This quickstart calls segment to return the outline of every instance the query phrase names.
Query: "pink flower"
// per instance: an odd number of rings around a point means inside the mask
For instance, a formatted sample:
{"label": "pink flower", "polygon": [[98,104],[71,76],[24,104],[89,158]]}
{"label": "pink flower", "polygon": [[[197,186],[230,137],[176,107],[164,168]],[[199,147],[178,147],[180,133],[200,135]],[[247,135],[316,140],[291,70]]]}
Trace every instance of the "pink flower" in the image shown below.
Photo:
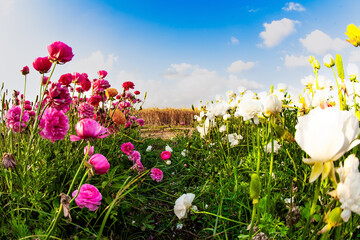
{"label": "pink flower", "polygon": [[35,70],[39,71],[39,73],[43,74],[48,72],[50,69],[52,65],[52,61],[51,63],[48,57],[39,57],[35,59],[33,63],[33,66]]}
{"label": "pink flower", "polygon": [[83,119],[82,119],[76,124],[75,129],[78,136],[72,135],[70,137],[70,141],[78,141],[82,139],[85,139],[104,138],[108,136],[107,129],[102,126],[96,121],[92,119],[87,118]]}
{"label": "pink flower", "polygon": [[[95,211],[101,203],[102,197],[102,196],[98,189],[94,186],[90,184],[83,184],[80,189],[78,196],[74,199],[79,208],[87,207],[90,211]],[[75,197],[78,191],[79,190],[75,190],[72,194],[72,197]]]}
{"label": "pink flower", "polygon": [[47,84],[51,84],[51,81],[47,81],[49,80],[49,77],[45,76],[44,76],[42,78],[42,83],[40,83],[44,86]]}
{"label": "pink flower", "polygon": [[152,168],[151,170],[151,174],[150,175],[153,180],[159,182],[161,182],[163,178],[163,173],[160,169],[156,168]]}
{"label": "pink flower", "polygon": [[62,75],[61,75],[58,81],[60,84],[61,82],[61,85],[65,86],[69,86],[72,82],[72,75],[71,73],[67,73]]}
{"label": "pink flower", "polygon": [[135,91],[134,92],[135,95],[139,95],[140,93],[141,92],[137,90]]}
{"label": "pink flower", "polygon": [[122,84],[122,85],[125,90],[129,90],[130,88],[133,89],[134,89],[134,83],[130,81],[127,81]]}
{"label": "pink flower", "polygon": [[[22,111],[20,106],[15,106],[15,105],[10,109],[9,109],[6,115],[6,124],[7,128],[11,129],[15,132],[19,132],[20,128],[20,121],[21,111]],[[27,111],[25,110],[23,113],[21,125],[21,127],[23,130],[26,126],[26,124],[29,120],[29,115]]]}
{"label": "pink flower", "polygon": [[94,152],[94,146],[90,146],[89,148],[89,152],[88,150],[88,146],[87,145],[84,149],[84,154],[85,156],[87,152],[88,154],[88,156],[92,156]]}
{"label": "pink flower", "polygon": [[27,75],[29,72],[29,67],[27,66],[25,66],[21,69],[23,70],[20,70],[22,74],[23,75]]}
{"label": "pink flower", "polygon": [[100,79],[102,79],[106,77],[108,73],[104,70],[100,70],[96,73],[98,74]]}
{"label": "pink flower", "polygon": [[161,154],[161,159],[165,161],[166,160],[170,159],[171,157],[171,152],[167,151],[163,151]]}
{"label": "pink flower", "polygon": [[47,96],[47,100],[51,107],[61,111],[67,112],[70,106],[72,100],[69,91],[70,90],[66,87],[62,87],[60,83],[52,83]]}
{"label": "pink flower", "polygon": [[101,154],[94,154],[89,160],[88,162],[92,165],[93,165],[95,169],[95,173],[100,175],[105,174],[107,173],[110,167],[110,165],[107,159]]}
{"label": "pink flower", "polygon": [[132,151],[128,156],[129,160],[130,160],[135,163],[137,161],[141,160],[141,154],[137,151]]}
{"label": "pink flower", "polygon": [[94,82],[93,87],[94,92],[95,94],[99,94],[103,92],[108,88],[110,87],[110,85],[108,81],[104,79],[98,79],[98,80]]}
{"label": "pink flower", "polygon": [[79,116],[81,119],[86,118],[92,118],[94,114],[95,109],[94,108],[94,107],[89,104],[85,102],[84,102],[80,104],[78,108],[78,112]]}
{"label": "pink flower", "polygon": [[77,72],[75,72],[74,74],[73,72],[72,78],[72,82],[73,82],[80,85],[82,81],[84,81],[85,78],[84,75]]}
{"label": "pink flower", "polygon": [[141,162],[140,160],[141,159],[137,160],[131,168],[132,169],[133,169],[137,170],[139,174],[145,170],[145,168]]}
{"label": "pink flower", "polygon": [[144,126],[144,120],[140,118],[136,120],[138,124],[142,127]]}
{"label": "pink flower", "polygon": [[84,76],[83,82],[82,80],[80,83],[81,89],[85,92],[89,90],[90,90],[91,86],[91,82],[88,78],[86,73],[81,74]]}
{"label": "pink flower", "polygon": [[62,140],[66,136],[67,132],[69,129],[69,121],[66,115],[65,115],[63,111],[54,109],[55,108],[50,108],[46,109],[40,121],[39,127],[43,130],[39,132],[42,138],[50,140],[53,144],[56,140]]}
{"label": "pink flower", "polygon": [[129,155],[133,152],[134,148],[133,144],[130,142],[126,142],[128,143],[123,143],[121,146],[121,150],[127,155]]}
{"label": "pink flower", "polygon": [[100,102],[101,102],[102,98],[100,95],[92,95],[87,101],[88,103],[94,107],[98,107]]}
{"label": "pink flower", "polygon": [[72,51],[72,48],[65,44],[65,43],[58,41],[57,41],[47,46],[47,48],[49,55],[49,59],[54,62],[63,63],[63,64],[67,62],[71,61],[74,55]]}

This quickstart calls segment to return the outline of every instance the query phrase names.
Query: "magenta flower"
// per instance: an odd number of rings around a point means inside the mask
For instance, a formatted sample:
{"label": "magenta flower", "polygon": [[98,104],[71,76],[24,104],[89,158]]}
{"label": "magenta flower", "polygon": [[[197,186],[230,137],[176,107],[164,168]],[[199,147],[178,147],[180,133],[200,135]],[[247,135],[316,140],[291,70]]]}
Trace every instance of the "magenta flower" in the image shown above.
{"label": "magenta flower", "polygon": [[63,64],[67,62],[71,61],[74,55],[72,51],[72,48],[65,44],[65,43],[58,41],[55,42],[51,44],[52,45],[47,46],[47,48],[49,55],[49,59],[54,62],[62,63]]}
{"label": "magenta flower", "polygon": [[141,154],[137,151],[132,151],[128,156],[129,160],[130,160],[135,163],[136,162],[140,160],[141,160]]}
{"label": "magenta flower", "polygon": [[87,151],[88,153],[88,156],[92,156],[94,152],[94,146],[90,146],[89,149],[89,153],[88,150],[88,146],[87,145],[84,149],[84,155],[86,155]]}
{"label": "magenta flower", "polygon": [[[80,83],[81,88],[83,92],[85,92],[89,90],[90,90],[91,86],[91,81],[86,77],[83,78],[85,79],[81,82]],[[87,77],[87,75],[85,72],[83,75],[85,74]]]}
{"label": "magenta flower", "polygon": [[71,73],[67,73],[62,75],[61,75],[58,81],[60,83],[62,84],[60,85],[66,86],[68,87],[72,82],[72,75]]}
{"label": "magenta flower", "polygon": [[68,111],[72,100],[69,91],[70,90],[66,87],[62,87],[60,83],[52,83],[47,96],[47,102],[51,104],[49,105],[53,108],[66,112]]}
{"label": "magenta flower", "polygon": [[153,180],[159,182],[161,182],[163,178],[163,173],[160,169],[156,168],[152,168],[151,170],[151,174],[150,175]]}
{"label": "magenta flower", "polygon": [[29,72],[29,67],[27,66],[25,66],[21,69],[23,70],[20,70],[22,74],[23,75],[27,75]]}
{"label": "magenta flower", "polygon": [[130,142],[126,142],[128,143],[123,143],[121,146],[121,150],[127,155],[129,155],[133,152],[134,148],[133,144]]}
{"label": "magenta flower", "polygon": [[78,108],[78,112],[79,116],[81,119],[86,118],[93,118],[95,109],[94,108],[94,107],[89,104],[85,102],[84,102],[80,104]]}
{"label": "magenta flower", "polygon": [[94,82],[93,87],[94,92],[95,94],[99,94],[103,92],[108,88],[110,87],[110,85],[108,81],[104,79],[98,79],[98,80]]}
{"label": "magenta flower", "polygon": [[[20,128],[20,121],[21,111],[22,111],[20,106],[15,106],[15,105],[11,108],[9,109],[6,115],[6,124],[7,128],[11,129],[15,132],[19,132]],[[27,111],[25,110],[23,113],[21,124],[21,128],[24,129],[26,126],[26,124],[29,120],[29,115]]]}
{"label": "magenta flower", "polygon": [[62,140],[66,136],[67,132],[69,129],[69,121],[67,117],[64,113],[63,111],[54,109],[55,108],[50,108],[46,109],[40,121],[39,128],[43,129],[39,132],[42,138],[50,140],[53,144],[56,140]]}
{"label": "magenta flower", "polygon": [[130,88],[133,89],[134,89],[134,83],[130,81],[127,81],[122,84],[122,85],[125,90],[129,90]]}
{"label": "magenta flower", "polygon": [[171,152],[167,151],[163,151],[161,154],[161,159],[165,161],[166,160],[170,159],[171,157]]}
{"label": "magenta flower", "polygon": [[141,159],[137,160],[131,168],[132,169],[133,169],[137,170],[139,174],[145,170],[145,168],[141,162],[140,160]]}
{"label": "magenta flower", "polygon": [[[94,211],[97,210],[98,206],[101,204],[102,196],[98,189],[94,186],[90,184],[83,184],[80,189],[78,196],[74,199],[79,208],[87,207],[90,211]],[[79,190],[75,190],[72,194],[72,197],[75,197],[78,191]]]}
{"label": "magenta flower", "polygon": [[94,107],[98,107],[100,102],[101,102],[102,98],[100,95],[92,95],[87,101],[88,103]]}
{"label": "magenta flower", "polygon": [[72,135],[70,137],[70,141],[78,141],[82,139],[91,139],[98,138],[96,139],[103,138],[104,138],[108,136],[107,129],[102,126],[96,121],[92,119],[86,118],[82,119],[76,124],[75,129],[78,136]]}
{"label": "magenta flower", "polygon": [[100,70],[96,73],[98,74],[100,79],[102,79],[106,77],[108,73],[106,73],[108,72],[104,70]]}
{"label": "magenta flower", "polygon": [[140,118],[136,120],[138,124],[142,127],[144,126],[144,120]]}
{"label": "magenta flower", "polygon": [[52,61],[51,63],[48,57],[39,57],[34,60],[33,65],[34,69],[38,71],[38,72],[42,74],[47,73],[50,69],[52,65]]}
{"label": "magenta flower", "polygon": [[105,174],[107,173],[110,167],[110,165],[107,159],[101,154],[94,154],[89,160],[88,162],[92,165],[93,165],[95,169],[95,173],[100,175]]}

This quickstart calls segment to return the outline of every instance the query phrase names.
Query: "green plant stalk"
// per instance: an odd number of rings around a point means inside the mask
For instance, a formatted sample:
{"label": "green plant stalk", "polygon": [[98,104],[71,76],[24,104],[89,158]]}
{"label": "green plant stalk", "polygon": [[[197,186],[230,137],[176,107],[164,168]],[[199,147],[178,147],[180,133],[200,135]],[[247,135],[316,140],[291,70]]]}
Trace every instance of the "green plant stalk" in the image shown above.
{"label": "green plant stalk", "polygon": [[[272,127],[270,122],[270,134],[271,148],[270,163],[269,174],[269,178],[267,188],[267,194],[270,194],[270,189],[272,177],[273,168],[274,156],[274,140]],[[270,121],[272,120],[270,117]]]}
{"label": "green plant stalk", "polygon": [[236,223],[240,225],[246,226],[248,224],[243,222],[238,221],[225,217],[221,215],[215,214],[210,212],[200,211],[196,211],[192,209],[189,209],[196,214],[204,214],[209,215],[220,218],[221,219],[222,219],[232,222]]}
{"label": "green plant stalk", "polygon": [[[19,133],[21,133],[21,124],[24,111],[25,94],[26,90],[26,82],[27,78],[25,77],[28,75],[25,75],[24,85],[23,100],[22,99],[20,106],[21,104],[21,111],[19,128]],[[18,157],[19,159],[19,154]]]}
{"label": "green plant stalk", "polygon": [[252,238],[253,233],[254,221],[255,220],[257,211],[256,212],[257,206],[257,199],[254,199],[253,201],[253,205],[252,214],[250,228],[249,235],[248,239],[251,240]]}
{"label": "green plant stalk", "polygon": [[260,167],[261,153],[260,146],[261,148],[260,143],[260,129],[261,128],[257,127],[257,165],[256,172],[259,176]]}
{"label": "green plant stalk", "polygon": [[314,196],[312,202],[312,204],[310,210],[309,216],[307,220],[307,222],[305,228],[303,232],[302,239],[305,239],[306,237],[305,235],[309,230],[310,223],[313,215],[315,213],[316,207],[317,202],[320,190],[321,182],[321,181],[319,178],[315,181],[317,181],[316,190],[315,188]]}
{"label": "green plant stalk", "polygon": [[335,71],[333,67],[331,67],[332,70],[336,81],[338,93],[339,99],[340,109],[343,110],[344,110],[343,107],[344,103],[343,105],[343,97],[341,89],[340,89],[337,77]]}

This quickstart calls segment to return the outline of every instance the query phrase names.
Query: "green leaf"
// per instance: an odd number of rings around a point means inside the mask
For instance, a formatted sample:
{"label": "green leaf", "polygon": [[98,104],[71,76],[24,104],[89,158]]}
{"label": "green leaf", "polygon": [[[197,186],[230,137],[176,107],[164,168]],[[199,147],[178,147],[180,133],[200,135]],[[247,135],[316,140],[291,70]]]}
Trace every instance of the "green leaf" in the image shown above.
{"label": "green leaf", "polygon": [[336,64],[339,78],[342,80],[346,79],[345,78],[344,70],[343,65],[342,59],[340,55],[338,53],[336,56]]}

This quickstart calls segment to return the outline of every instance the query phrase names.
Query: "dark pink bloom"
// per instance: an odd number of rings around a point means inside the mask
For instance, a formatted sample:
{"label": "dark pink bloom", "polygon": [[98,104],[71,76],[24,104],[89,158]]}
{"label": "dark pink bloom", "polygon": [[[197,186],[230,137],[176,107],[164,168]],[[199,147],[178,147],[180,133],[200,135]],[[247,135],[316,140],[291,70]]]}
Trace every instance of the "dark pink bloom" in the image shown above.
{"label": "dark pink bloom", "polygon": [[92,155],[88,162],[92,165],[93,165],[95,169],[95,173],[100,175],[105,174],[107,173],[110,167],[110,165],[107,159],[101,154],[96,154]]}
{"label": "dark pink bloom", "polygon": [[108,88],[110,87],[110,85],[108,81],[104,79],[98,79],[98,80],[94,82],[93,86],[93,90],[95,94],[99,94],[103,92]]}
{"label": "dark pink bloom", "polygon": [[125,90],[129,90],[130,88],[133,89],[134,89],[134,85],[135,86],[133,82],[129,81],[127,81],[122,84],[122,85]]}
{"label": "dark pink bloom", "polygon": [[89,90],[90,90],[91,86],[91,83],[89,79],[87,78],[83,78],[85,79],[81,82],[80,83],[81,88],[83,92],[85,92]]}
{"label": "dark pink bloom", "polygon": [[52,65],[52,61],[51,63],[48,57],[38,57],[38,59],[37,57],[33,63],[33,66],[35,70],[39,71],[39,73],[44,74],[42,73],[47,73],[50,69]]}
{"label": "dark pink bloom", "polygon": [[137,151],[132,151],[128,156],[129,160],[130,160],[135,163],[136,161],[141,160],[141,154]]}
{"label": "dark pink bloom", "polygon": [[29,67],[27,66],[25,66],[21,69],[23,70],[20,70],[22,74],[23,75],[27,75],[29,72]]}
{"label": "dark pink bloom", "polygon": [[46,84],[50,84],[52,82],[47,80],[49,80],[49,77],[45,76],[43,76],[42,79],[42,83],[41,83],[44,87]]}
{"label": "dark pink bloom", "polygon": [[42,138],[50,140],[53,144],[56,140],[62,140],[66,136],[67,132],[69,129],[69,121],[66,115],[65,115],[63,111],[54,109],[55,108],[47,108],[40,121],[39,128],[41,128],[40,134]]}
{"label": "dark pink bloom", "polygon": [[140,118],[136,120],[138,124],[142,127],[144,126],[144,120]]}
{"label": "dark pink bloom", "polygon": [[88,150],[88,146],[87,145],[84,149],[84,154],[85,156],[87,152],[88,154],[88,156],[92,156],[94,152],[94,146],[90,146],[89,148],[89,152]]}
{"label": "dark pink bloom", "polygon": [[152,168],[151,170],[151,174],[150,175],[153,180],[159,182],[161,182],[163,178],[163,173],[160,169],[156,168]]}
{"label": "dark pink bloom", "polygon": [[72,78],[72,82],[73,82],[79,85],[81,84],[81,82],[85,80],[85,78],[83,74],[76,72],[74,74],[73,72]]}
{"label": "dark pink bloom", "polygon": [[[11,129],[15,132],[19,132],[20,128],[20,121],[21,111],[22,111],[20,106],[15,106],[15,105],[11,108],[9,109],[6,115],[6,124],[7,128]],[[21,124],[21,129],[24,129],[26,126],[26,124],[29,120],[29,115],[27,111],[24,111],[23,114]]]}
{"label": "dark pink bloom", "polygon": [[60,83],[52,83],[48,93],[47,96],[47,100],[51,107],[61,111],[67,112],[70,106],[72,100],[69,91],[70,90],[66,87],[62,87]]}
{"label": "dark pink bloom", "polygon": [[102,79],[106,77],[108,73],[104,70],[100,70],[96,73],[98,74],[100,79]]}
{"label": "dark pink bloom", "polygon": [[95,111],[94,107],[89,104],[85,102],[84,102],[80,104],[78,108],[78,112],[79,116],[81,119],[86,118],[93,118],[94,113]]}
{"label": "dark pink bloom", "polygon": [[141,92],[137,90],[135,91],[134,92],[135,95],[139,95],[140,93]]}
{"label": "dark pink bloom", "polygon": [[92,95],[88,100],[87,98],[87,102],[94,107],[98,107],[100,102],[101,102],[102,98],[100,95]]}
{"label": "dark pink bloom", "polygon": [[121,146],[121,150],[127,155],[129,155],[133,152],[134,148],[133,144],[130,142],[126,142],[128,143],[123,143]]}
{"label": "dark pink bloom", "polygon": [[72,82],[72,75],[71,73],[67,73],[62,75],[61,75],[58,81],[60,83],[62,83],[60,84],[68,87]]}
{"label": "dark pink bloom", "polygon": [[[83,184],[80,189],[78,196],[74,199],[79,208],[87,207],[90,211],[94,211],[97,210],[98,206],[101,205],[102,196],[98,189],[94,186],[90,184]],[[72,194],[72,197],[75,197],[78,191],[79,190],[75,190]]]}
{"label": "dark pink bloom", "polygon": [[171,152],[167,151],[163,151],[161,154],[161,159],[163,160],[167,160],[171,158]]}
{"label": "dark pink bloom", "polygon": [[145,168],[141,162],[140,160],[137,160],[131,168],[132,169],[134,169],[138,171],[138,173],[140,173],[144,171],[145,169]]}
{"label": "dark pink bloom", "polygon": [[125,128],[129,128],[132,124],[131,122],[126,122],[125,127]]}
{"label": "dark pink bloom", "polygon": [[104,138],[108,136],[107,129],[102,126],[96,121],[92,119],[86,118],[82,119],[76,124],[75,129],[78,136],[72,135],[70,137],[70,141],[77,141],[83,139],[91,139],[98,138],[96,139],[103,138]]}
{"label": "dark pink bloom", "polygon": [[63,63],[63,64],[67,62],[71,61],[74,55],[72,51],[72,48],[65,44],[65,43],[58,41],[57,41],[47,46],[47,48],[49,55],[49,59],[54,62]]}

